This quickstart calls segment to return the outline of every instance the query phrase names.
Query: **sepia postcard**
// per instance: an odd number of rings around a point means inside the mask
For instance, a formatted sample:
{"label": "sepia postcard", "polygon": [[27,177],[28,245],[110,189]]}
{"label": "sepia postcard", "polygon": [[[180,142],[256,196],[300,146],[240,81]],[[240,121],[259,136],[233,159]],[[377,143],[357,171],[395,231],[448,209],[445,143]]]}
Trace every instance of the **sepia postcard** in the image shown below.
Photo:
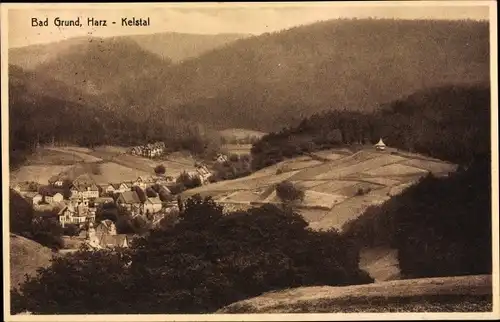
{"label": "sepia postcard", "polygon": [[329,2],[6,4],[1,4],[2,170],[4,316],[7,321],[186,321],[499,319],[499,289],[497,13],[496,1],[432,1],[340,2]]}

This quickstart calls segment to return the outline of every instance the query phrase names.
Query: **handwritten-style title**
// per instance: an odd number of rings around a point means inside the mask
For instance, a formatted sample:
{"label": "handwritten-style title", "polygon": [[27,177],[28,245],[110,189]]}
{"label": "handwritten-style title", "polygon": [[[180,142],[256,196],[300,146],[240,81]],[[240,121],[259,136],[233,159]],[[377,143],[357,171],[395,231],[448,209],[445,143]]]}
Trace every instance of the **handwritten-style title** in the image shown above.
{"label": "handwritten-style title", "polygon": [[140,18],[134,17],[122,17],[121,20],[115,21],[111,21],[106,19],[102,19],[94,17],[89,17],[85,19],[78,17],[74,19],[64,19],[57,17],[51,20],[47,17],[48,18],[43,18],[31,17],[31,27],[47,27],[51,25],[58,27],[82,27],[86,26],[91,27],[106,27],[114,25],[119,25],[127,27],[146,27],[151,25],[150,17],[144,17]]}

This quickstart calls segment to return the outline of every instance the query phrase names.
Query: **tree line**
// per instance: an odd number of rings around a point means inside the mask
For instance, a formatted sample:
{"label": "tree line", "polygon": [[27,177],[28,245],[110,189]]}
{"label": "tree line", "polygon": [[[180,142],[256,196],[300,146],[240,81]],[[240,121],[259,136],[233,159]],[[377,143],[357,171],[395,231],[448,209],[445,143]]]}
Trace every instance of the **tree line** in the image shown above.
{"label": "tree line", "polygon": [[320,150],[357,144],[373,144],[382,138],[387,145],[395,148],[418,153],[461,164],[466,164],[472,161],[476,155],[483,155],[490,150],[490,86],[476,85],[474,86],[446,86],[418,92],[407,97],[382,106],[375,113],[364,113],[338,109],[322,112],[303,119],[297,126],[285,128],[278,132],[269,133],[252,146],[252,167],[257,170],[288,158]]}
{"label": "tree line", "polygon": [[37,314],[148,313],[209,313],[231,303],[258,295],[267,291],[293,287],[317,285],[345,285],[370,283],[374,280],[365,272],[359,269],[359,251],[354,244],[335,231],[315,232],[307,227],[307,222],[290,208],[281,208],[269,205],[244,211],[237,211],[223,215],[223,207],[217,204],[210,198],[196,196],[185,201],[176,223],[151,230],[149,234],[133,241],[131,247],[126,249],[96,251],[84,248],[75,253],[53,259],[50,267],[40,269],[37,276],[27,279],[20,289],[12,292],[12,313],[27,311]]}

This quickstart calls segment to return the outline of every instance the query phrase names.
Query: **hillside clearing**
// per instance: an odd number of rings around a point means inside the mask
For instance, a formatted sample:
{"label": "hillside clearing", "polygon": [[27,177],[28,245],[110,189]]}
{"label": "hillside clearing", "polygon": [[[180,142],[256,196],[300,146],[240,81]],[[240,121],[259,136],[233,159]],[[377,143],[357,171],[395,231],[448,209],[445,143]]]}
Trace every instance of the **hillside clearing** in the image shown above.
{"label": "hillside clearing", "polygon": [[19,286],[25,279],[25,275],[32,276],[36,273],[37,269],[41,267],[45,267],[49,266],[53,254],[51,250],[29,239],[14,234],[10,234],[10,281],[11,289]]}
{"label": "hillside clearing", "polygon": [[10,176],[11,183],[27,181],[34,181],[38,183],[46,184],[49,178],[62,172],[66,171],[73,167],[70,165],[26,165],[28,166],[23,166],[18,170],[14,171]]}
{"label": "hillside clearing", "polygon": [[102,159],[94,156],[90,155],[91,150],[90,149],[87,153],[86,149],[84,149],[85,152],[78,151],[74,148],[68,147],[69,148],[62,147],[58,148],[50,147],[48,148],[46,148],[46,149],[63,153],[65,153],[76,156],[82,160],[82,162],[90,163],[102,161]]}
{"label": "hillside clearing", "polygon": [[84,161],[84,159],[75,154],[57,151],[45,148],[41,148],[36,150],[32,155],[30,155],[25,165],[72,165]]}

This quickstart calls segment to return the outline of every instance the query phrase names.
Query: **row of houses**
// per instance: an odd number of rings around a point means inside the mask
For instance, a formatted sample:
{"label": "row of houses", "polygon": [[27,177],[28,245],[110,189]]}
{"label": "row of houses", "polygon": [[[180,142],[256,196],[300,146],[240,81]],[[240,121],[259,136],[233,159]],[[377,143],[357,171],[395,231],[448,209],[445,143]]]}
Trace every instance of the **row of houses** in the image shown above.
{"label": "row of houses", "polygon": [[145,145],[132,147],[129,151],[130,154],[135,155],[151,158],[157,157],[162,155],[165,153],[166,149],[164,142],[156,142],[154,143],[150,143]]}

